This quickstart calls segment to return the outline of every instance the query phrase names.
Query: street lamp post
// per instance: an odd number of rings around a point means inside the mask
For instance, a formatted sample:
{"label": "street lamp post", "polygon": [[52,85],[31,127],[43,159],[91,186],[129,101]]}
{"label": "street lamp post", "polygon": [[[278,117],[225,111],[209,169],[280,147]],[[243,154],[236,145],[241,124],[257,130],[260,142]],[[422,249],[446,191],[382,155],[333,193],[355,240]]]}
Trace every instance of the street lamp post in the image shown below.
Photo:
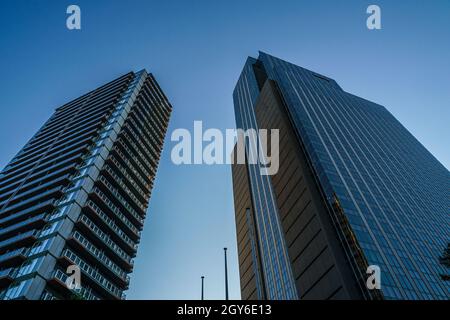
{"label": "street lamp post", "polygon": [[225,266],[225,300],[229,300],[228,285],[228,279],[227,262],[227,249],[225,246],[224,250]]}
{"label": "street lamp post", "polygon": [[204,278],[206,277],[202,276],[201,277],[201,300],[204,300]]}

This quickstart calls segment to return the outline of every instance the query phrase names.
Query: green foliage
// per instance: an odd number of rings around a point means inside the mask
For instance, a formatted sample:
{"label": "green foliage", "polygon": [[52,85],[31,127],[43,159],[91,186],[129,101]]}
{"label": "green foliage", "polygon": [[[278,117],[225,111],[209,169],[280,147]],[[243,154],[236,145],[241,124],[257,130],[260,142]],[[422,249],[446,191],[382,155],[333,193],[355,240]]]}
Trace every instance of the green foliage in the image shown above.
{"label": "green foliage", "polygon": [[70,300],[85,300],[85,298],[80,294],[75,292],[71,295]]}

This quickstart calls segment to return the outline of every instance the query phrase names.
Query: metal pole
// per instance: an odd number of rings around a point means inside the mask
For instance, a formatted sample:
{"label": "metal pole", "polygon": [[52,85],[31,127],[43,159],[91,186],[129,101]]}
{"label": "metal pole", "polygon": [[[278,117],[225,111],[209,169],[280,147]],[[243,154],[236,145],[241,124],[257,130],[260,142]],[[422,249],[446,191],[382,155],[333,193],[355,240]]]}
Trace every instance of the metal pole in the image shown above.
{"label": "metal pole", "polygon": [[224,250],[225,266],[225,300],[229,300],[228,285],[228,280],[227,263],[227,249],[225,246]]}
{"label": "metal pole", "polygon": [[206,277],[202,276],[201,277],[201,300],[204,300],[204,278]]}

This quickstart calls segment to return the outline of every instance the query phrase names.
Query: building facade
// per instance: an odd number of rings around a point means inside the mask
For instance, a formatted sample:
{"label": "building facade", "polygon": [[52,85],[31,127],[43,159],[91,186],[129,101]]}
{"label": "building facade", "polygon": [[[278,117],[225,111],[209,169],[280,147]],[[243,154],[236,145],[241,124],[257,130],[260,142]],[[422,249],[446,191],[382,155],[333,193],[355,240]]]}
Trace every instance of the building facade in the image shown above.
{"label": "building facade", "polygon": [[0,175],[0,299],[87,299],[124,299],[139,241],[172,107],[153,76],[143,70],[136,73],[130,72],[58,108],[51,117],[4,169]]}
{"label": "building facade", "polygon": [[[422,145],[382,106],[347,93],[332,79],[261,52],[258,59],[248,58],[233,94],[237,129],[279,129],[279,171],[271,176],[260,174],[261,164],[234,164],[232,169],[242,294],[242,299],[449,299],[450,285],[439,277],[445,272],[438,259],[450,240],[449,208],[450,184],[450,172]],[[380,289],[372,289],[367,283],[369,266],[378,266],[380,271]]]}

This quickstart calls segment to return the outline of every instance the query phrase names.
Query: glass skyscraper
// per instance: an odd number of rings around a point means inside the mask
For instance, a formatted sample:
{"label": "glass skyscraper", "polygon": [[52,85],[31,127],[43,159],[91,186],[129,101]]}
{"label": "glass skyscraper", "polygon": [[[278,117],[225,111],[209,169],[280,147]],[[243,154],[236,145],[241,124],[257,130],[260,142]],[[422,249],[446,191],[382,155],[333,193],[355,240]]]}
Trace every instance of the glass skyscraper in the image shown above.
{"label": "glass skyscraper", "polygon": [[[139,241],[172,107],[152,75],[143,70],[136,73],[130,72],[58,108],[51,117],[4,169],[0,175],[0,299],[83,299],[87,300],[108,299],[124,299]],[[75,275],[80,270],[79,283]]]}
{"label": "glass skyscraper", "polygon": [[[243,298],[294,299],[352,299],[449,299],[450,285],[439,277],[445,272],[438,259],[450,240],[450,172],[382,106],[346,92],[332,79],[261,52],[258,59],[248,58],[234,92],[236,127],[244,129],[255,128],[280,129],[280,173],[274,176],[260,175],[259,165],[233,166],[233,173],[240,267]],[[370,290],[366,285],[368,265],[378,265],[381,271],[381,290]],[[236,190],[248,190],[249,199],[243,201]],[[304,189],[312,198],[302,205]],[[312,223],[318,231],[310,236],[304,235],[312,230]],[[314,245],[320,233],[324,236],[319,245]],[[308,210],[312,212],[310,220],[303,217]],[[251,288],[245,294],[243,286]],[[300,171],[298,181],[293,177]],[[293,197],[292,204],[284,206]],[[248,256],[252,263],[245,263]],[[242,219],[245,210],[247,219]],[[285,152],[288,145],[293,147]]]}

